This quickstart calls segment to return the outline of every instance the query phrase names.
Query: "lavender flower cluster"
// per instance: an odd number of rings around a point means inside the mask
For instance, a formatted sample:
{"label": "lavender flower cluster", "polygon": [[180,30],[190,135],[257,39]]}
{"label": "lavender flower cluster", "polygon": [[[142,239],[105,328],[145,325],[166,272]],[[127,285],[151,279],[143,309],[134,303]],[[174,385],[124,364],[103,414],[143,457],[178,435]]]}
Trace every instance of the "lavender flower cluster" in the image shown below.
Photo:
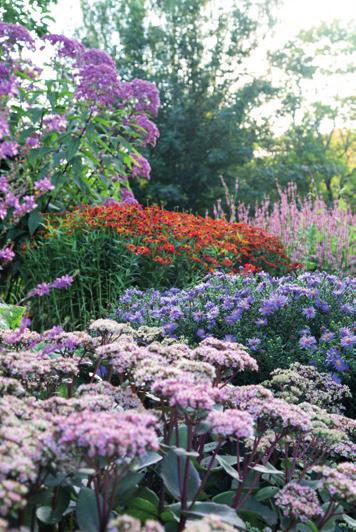
{"label": "lavender flower cluster", "polygon": [[329,372],[337,383],[341,377],[349,383],[355,366],[353,354],[356,342],[355,325],[355,302],[354,298],[355,280],[351,278],[340,278],[334,275],[315,272],[274,278],[264,272],[255,276],[238,275],[232,276],[220,273],[209,276],[202,282],[192,288],[180,290],[174,288],[165,291],[128,289],[119,300],[116,316],[118,320],[128,322],[135,326],[143,324],[162,327],[167,336],[173,338],[185,338],[192,344],[211,336],[233,342],[240,342],[248,347],[259,361],[260,371],[266,376],[277,367],[288,367],[293,360],[312,365]]}

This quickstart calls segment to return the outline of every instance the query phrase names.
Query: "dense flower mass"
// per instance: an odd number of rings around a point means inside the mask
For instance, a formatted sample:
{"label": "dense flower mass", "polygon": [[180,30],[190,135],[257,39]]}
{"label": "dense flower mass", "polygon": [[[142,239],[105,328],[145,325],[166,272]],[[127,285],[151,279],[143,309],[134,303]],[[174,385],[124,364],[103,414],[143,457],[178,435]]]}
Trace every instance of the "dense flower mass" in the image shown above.
{"label": "dense flower mass", "polygon": [[[41,334],[29,329],[29,320],[25,317],[16,330],[0,330],[0,516],[6,519],[4,527],[19,529],[23,518],[27,526],[27,510],[35,505],[37,523],[46,523],[49,510],[42,510],[43,502],[64,497],[54,517],[68,530],[85,528],[89,510],[99,522],[93,529],[99,532],[130,530],[141,532],[161,532],[170,528],[172,499],[179,522],[179,531],[229,531],[238,528],[251,529],[250,512],[243,511],[246,500],[253,500],[257,488],[263,496],[263,504],[259,503],[253,521],[267,517],[277,531],[288,519],[288,524],[315,521],[318,527],[345,514],[355,499],[355,470],[351,461],[334,466],[334,460],[351,460],[355,450],[353,420],[306,402],[294,404],[309,398],[308,378],[312,379],[314,368],[301,367],[300,396],[284,389],[283,398],[273,396],[281,393],[284,372],[276,371],[266,385],[235,386],[230,382],[235,370],[240,374],[258,367],[243,345],[207,337],[195,349],[185,343],[162,338],[163,329],[144,326],[134,330],[129,324],[106,319],[95,320],[88,331],[66,332],[58,325]],[[211,486],[220,486],[222,481],[228,491],[223,503],[211,500]],[[321,398],[328,407],[332,400],[326,393],[327,381],[321,380]],[[148,508],[150,517],[142,523],[131,515]],[[346,393],[347,388],[334,384],[331,394]],[[312,488],[304,482],[314,479]],[[161,499],[154,493],[159,488]]]}
{"label": "dense flower mass", "polygon": [[[215,220],[186,213],[170,212],[154,207],[108,205],[91,208],[84,208],[67,214],[61,218],[53,218],[49,219],[48,232],[59,227],[64,231],[109,229],[127,241],[128,250],[140,257],[153,261],[157,264],[169,266],[179,259],[188,263],[191,269],[194,264],[208,270],[223,269],[229,272],[237,272],[240,266],[246,265],[246,269],[264,269],[276,272],[289,270],[293,268],[279,241],[264,231],[244,224],[231,224],[223,220]],[[142,168],[144,164],[142,156],[134,156],[138,166],[137,172],[146,176],[146,170]]]}
{"label": "dense flower mass", "polygon": [[[322,405],[334,403],[339,394],[338,403],[343,394],[336,385],[342,377],[350,384],[355,362],[352,348],[355,344],[354,321],[354,296],[355,280],[322,273],[304,273],[276,278],[264,273],[253,276],[230,275],[216,273],[190,289],[148,290],[127,290],[120,299],[116,314],[118,321],[130,322],[133,326],[146,325],[162,327],[166,335],[174,338],[185,337],[192,345],[206,338],[205,343],[218,343],[216,337],[230,342],[239,342],[249,347],[259,363],[260,369],[266,376],[277,367],[288,367],[292,361],[313,365],[329,374],[336,384],[329,384],[326,376],[317,378],[318,385],[312,389],[307,380],[313,381],[312,370],[292,369],[284,376],[277,373],[273,379],[277,390],[279,380],[293,379],[298,390],[290,393]],[[303,309],[312,306],[316,309],[313,319],[305,315]],[[223,352],[211,351],[222,357]],[[207,347],[205,357],[211,349]]]}

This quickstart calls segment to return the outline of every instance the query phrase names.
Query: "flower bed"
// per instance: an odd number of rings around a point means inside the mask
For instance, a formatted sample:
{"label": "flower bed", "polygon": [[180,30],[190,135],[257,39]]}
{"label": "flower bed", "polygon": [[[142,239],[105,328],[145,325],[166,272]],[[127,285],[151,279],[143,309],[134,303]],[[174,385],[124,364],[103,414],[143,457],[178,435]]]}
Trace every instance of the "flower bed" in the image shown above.
{"label": "flower bed", "polygon": [[173,289],[165,291],[154,290],[142,291],[130,289],[120,298],[116,314],[118,321],[130,322],[134,325],[162,326],[168,336],[185,338],[191,345],[208,336],[240,342],[248,346],[255,355],[260,365],[260,374],[264,379],[277,367],[287,367],[294,361],[316,364],[322,370],[332,372],[335,379],[343,378],[350,383],[355,370],[354,347],[356,340],[353,321],[355,312],[354,299],[355,280],[351,278],[341,278],[323,273],[305,273],[277,278],[262,273],[254,276],[232,276],[221,274],[213,275],[192,288],[183,290]]}
{"label": "flower bed", "polygon": [[[247,370],[257,372],[258,364],[242,345],[210,338],[202,341],[194,349],[183,343],[162,341],[161,329],[144,327],[134,330],[128,325],[101,319],[91,324],[89,331],[65,332],[57,326],[41,335],[26,328],[26,320],[16,331],[0,331],[0,378],[0,529],[57,527],[66,531],[120,532],[127,530],[154,532],[260,530],[266,527],[274,531],[305,527],[311,530],[333,530],[343,523],[352,527],[352,509],[355,502],[356,469],[353,463],[355,422],[342,414],[342,403],[349,391],[312,367],[293,366],[288,373],[279,370],[266,385],[238,386],[230,384]],[[293,372],[299,377],[289,381]]]}
{"label": "flower bed", "polygon": [[[102,315],[109,303],[113,303],[127,286],[150,287],[166,287],[175,286],[184,287],[200,279],[209,271],[220,269],[227,272],[237,272],[242,266],[246,271],[263,269],[278,274],[291,270],[297,266],[289,261],[279,240],[263,230],[240,224],[196,216],[187,213],[169,212],[156,207],[143,208],[137,205],[114,205],[87,207],[61,216],[49,217],[42,243],[30,247],[24,255],[23,276],[26,280],[28,289],[41,282],[61,275],[77,273],[71,292],[60,296],[55,302],[51,299],[51,307],[59,310],[54,319],[62,323],[70,311],[70,323],[86,323],[92,317]],[[40,325],[51,324],[47,306],[43,302],[41,307],[39,302],[34,308],[36,316],[47,316]]]}

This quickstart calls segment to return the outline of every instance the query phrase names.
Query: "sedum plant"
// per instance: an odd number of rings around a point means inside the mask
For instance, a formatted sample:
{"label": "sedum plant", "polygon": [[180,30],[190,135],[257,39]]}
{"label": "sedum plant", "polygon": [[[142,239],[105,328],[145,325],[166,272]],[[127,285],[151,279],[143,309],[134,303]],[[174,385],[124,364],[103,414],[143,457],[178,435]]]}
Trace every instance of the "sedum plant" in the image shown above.
{"label": "sedum plant", "polygon": [[[116,532],[131,530],[141,532],[263,530],[333,530],[344,525],[353,527],[352,509],[355,502],[356,469],[353,464],[355,424],[353,420],[305,401],[299,404],[279,397],[262,385],[233,385],[247,370],[258,372],[257,362],[242,345],[209,337],[193,348],[182,342],[162,340],[162,330],[144,327],[134,330],[127,324],[100,318],[91,324],[88,331],[66,332],[57,326],[40,334],[24,326],[18,330],[1,332],[0,375],[0,460],[1,526],[9,529],[56,527],[70,531]],[[335,398],[340,397],[345,389],[335,383]]]}

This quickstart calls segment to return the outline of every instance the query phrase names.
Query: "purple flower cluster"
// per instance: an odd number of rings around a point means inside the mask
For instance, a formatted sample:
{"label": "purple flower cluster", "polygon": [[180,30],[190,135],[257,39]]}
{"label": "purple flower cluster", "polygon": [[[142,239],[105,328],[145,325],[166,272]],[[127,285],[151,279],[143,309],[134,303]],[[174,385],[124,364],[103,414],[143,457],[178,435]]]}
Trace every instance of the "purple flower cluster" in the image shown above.
{"label": "purple flower cluster", "polygon": [[44,282],[39,284],[34,288],[27,294],[26,299],[33,297],[42,297],[49,294],[51,289],[66,289],[70,287],[74,280],[73,276],[67,275],[59,277],[50,283]]}
{"label": "purple flower cluster", "polygon": [[[119,321],[127,321],[137,326],[144,324],[162,327],[166,335],[177,338],[186,337],[192,345],[211,336],[243,344],[253,351],[261,369],[265,374],[279,366],[287,367],[292,352],[294,360],[306,364],[316,364],[318,368],[339,373],[352,372],[355,363],[351,354],[356,342],[354,316],[356,311],[354,298],[355,280],[351,278],[342,278],[324,273],[313,272],[274,278],[264,273],[253,276],[232,276],[221,273],[209,276],[204,281],[192,288],[179,290],[174,288],[164,291],[151,289],[146,291],[126,291],[120,299],[116,315]],[[266,367],[269,359],[272,367]]]}
{"label": "purple flower cluster", "polygon": [[323,512],[316,491],[312,488],[300,485],[294,482],[290,482],[279,492],[275,499],[277,505],[282,511],[285,516],[300,520],[300,521],[305,522],[309,521],[316,517],[320,516]]}

